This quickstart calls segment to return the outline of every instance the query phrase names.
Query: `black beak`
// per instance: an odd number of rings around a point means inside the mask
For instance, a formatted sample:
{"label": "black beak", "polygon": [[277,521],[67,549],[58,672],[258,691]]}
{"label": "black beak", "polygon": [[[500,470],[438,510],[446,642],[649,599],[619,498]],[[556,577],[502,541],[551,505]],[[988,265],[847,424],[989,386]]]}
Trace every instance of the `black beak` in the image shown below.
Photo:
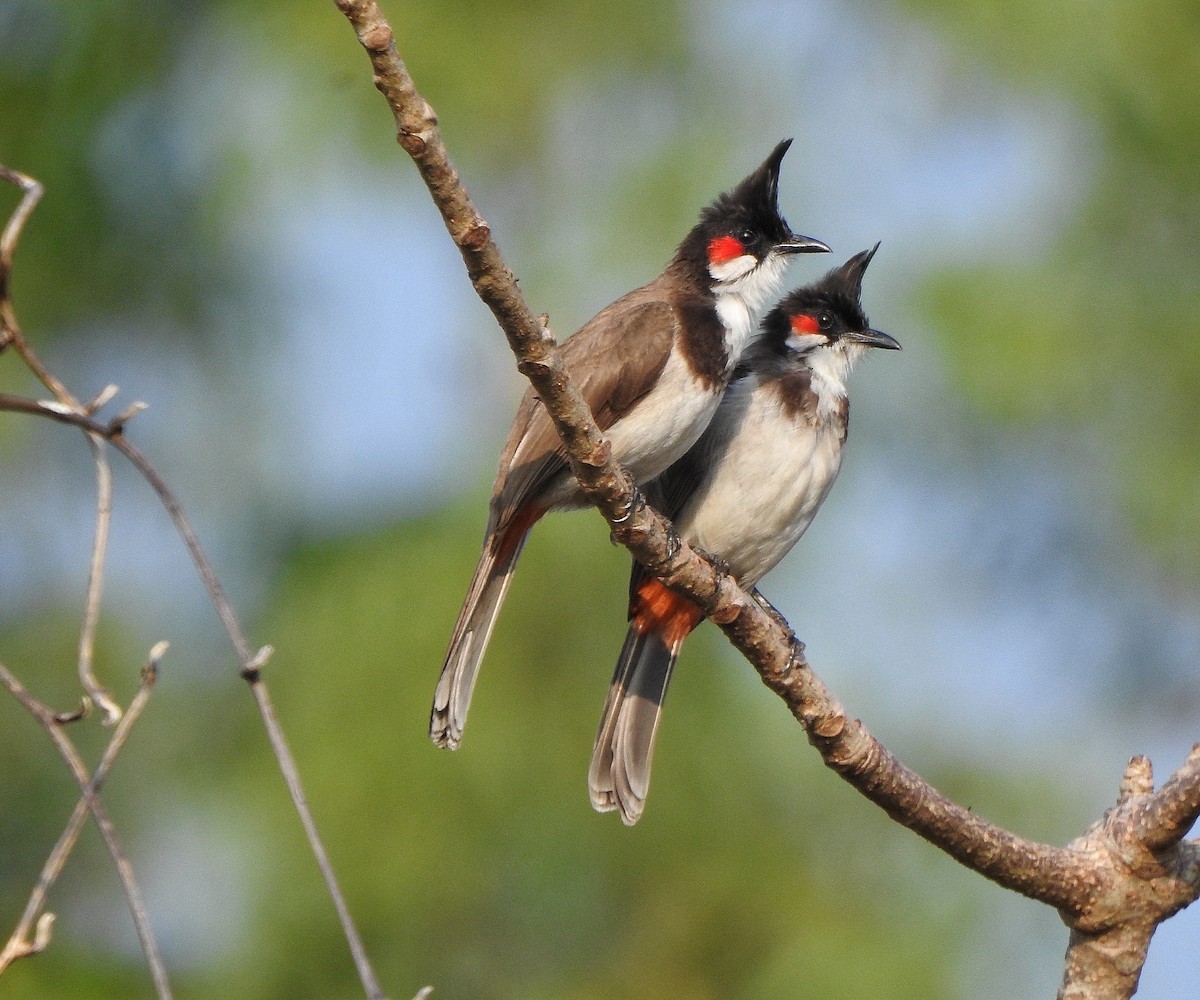
{"label": "black beak", "polygon": [[901,350],[901,344],[889,335],[869,327],[868,330],[843,333],[841,339],[871,347],[892,350]]}
{"label": "black beak", "polygon": [[793,233],[786,241],[776,245],[775,251],[786,254],[831,252],[829,247],[821,241]]}

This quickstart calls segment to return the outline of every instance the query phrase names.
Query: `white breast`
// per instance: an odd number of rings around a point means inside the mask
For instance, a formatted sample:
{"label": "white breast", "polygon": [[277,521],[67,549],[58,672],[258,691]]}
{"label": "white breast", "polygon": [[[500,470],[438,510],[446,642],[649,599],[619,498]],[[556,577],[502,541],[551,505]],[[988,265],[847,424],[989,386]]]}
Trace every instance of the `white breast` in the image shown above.
{"label": "white breast", "polygon": [[732,387],[715,426],[704,441],[713,470],[680,513],[675,525],[687,540],[725,559],[743,586],[752,586],[782,559],[808,527],[835,480],[841,464],[842,440],[839,428],[822,419],[814,426],[801,417],[794,419],[784,413],[774,392],[750,392],[756,380],[746,379]]}
{"label": "white breast", "polygon": [[[628,468],[636,481],[644,482],[662,473],[693,446],[710,422],[720,402],[722,393],[692,376],[676,344],[655,387],[634,409],[606,432],[617,458]],[[722,283],[716,288],[716,310],[725,332],[726,375],[732,373],[756,330],[756,312],[779,285],[787,261],[773,254],[755,268],[753,257],[742,257],[719,267],[726,268],[723,278],[714,273]]]}
{"label": "white breast", "polygon": [[722,395],[692,375],[679,351],[675,349],[671,354],[654,388],[625,416],[610,427],[605,434],[612,445],[615,457],[627,467],[636,481],[644,482],[658,475],[681,457],[696,442],[716,411]]}
{"label": "white breast", "polygon": [[772,252],[761,263],[749,254],[721,264],[709,266],[710,273],[717,282],[715,289],[717,311],[725,330],[725,344],[729,360],[729,371],[735,367],[756,329],[756,316],[769,299],[777,292],[787,267],[788,258]]}

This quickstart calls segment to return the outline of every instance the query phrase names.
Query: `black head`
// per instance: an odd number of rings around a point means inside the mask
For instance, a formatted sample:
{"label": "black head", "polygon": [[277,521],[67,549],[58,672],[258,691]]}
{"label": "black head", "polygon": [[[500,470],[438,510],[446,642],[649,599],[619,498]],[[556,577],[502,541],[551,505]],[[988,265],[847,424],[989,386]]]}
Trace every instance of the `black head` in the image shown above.
{"label": "black head", "polygon": [[871,250],[858,253],[817,281],[791,292],[774,307],[763,321],[764,340],[780,351],[792,350],[803,353],[837,343],[898,350],[901,346],[893,337],[871,328],[860,301],[862,281],[866,269],[878,248],[878,242]]}
{"label": "black head", "polygon": [[[780,256],[805,252],[828,252],[829,248],[819,241],[793,233],[777,207],[780,164],[792,141],[788,139],[779,143],[763,163],[731,191],[721,195],[701,213],[699,222],[680,246],[676,257],[711,273],[724,266],[738,276],[773,254]],[[746,257],[754,258],[742,268],[732,263]]]}

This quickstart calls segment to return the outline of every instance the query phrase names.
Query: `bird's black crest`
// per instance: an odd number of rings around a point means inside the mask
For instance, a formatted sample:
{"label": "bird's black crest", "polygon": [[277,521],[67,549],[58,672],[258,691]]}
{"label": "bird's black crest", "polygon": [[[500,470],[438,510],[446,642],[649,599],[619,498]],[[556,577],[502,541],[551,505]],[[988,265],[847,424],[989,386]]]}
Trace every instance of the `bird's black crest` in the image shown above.
{"label": "bird's black crest", "polygon": [[[779,174],[782,160],[793,140],[787,139],[779,142],[761,165],[731,190],[721,195],[702,211],[699,222],[682,242],[676,254],[676,260],[691,263],[702,269],[707,262],[706,252],[709,240],[723,234],[736,234],[742,230],[750,230],[761,237],[761,249],[764,254],[772,245],[789,239],[791,231],[778,208]],[[756,253],[760,247],[747,248]]]}
{"label": "bird's black crest", "polygon": [[701,224],[730,229],[742,226],[755,229],[771,240],[784,240],[791,233],[779,211],[778,204],[779,177],[782,160],[793,140],[787,138],[778,144],[760,166],[730,191],[721,195],[701,213]]}
{"label": "bird's black crest", "polygon": [[825,309],[837,316],[843,329],[854,330],[868,330],[870,323],[860,301],[863,276],[880,243],[870,249],[859,252],[815,282],[792,291],[771,310],[763,321],[763,331],[765,336],[782,344],[790,332],[789,317],[802,313],[814,314]]}

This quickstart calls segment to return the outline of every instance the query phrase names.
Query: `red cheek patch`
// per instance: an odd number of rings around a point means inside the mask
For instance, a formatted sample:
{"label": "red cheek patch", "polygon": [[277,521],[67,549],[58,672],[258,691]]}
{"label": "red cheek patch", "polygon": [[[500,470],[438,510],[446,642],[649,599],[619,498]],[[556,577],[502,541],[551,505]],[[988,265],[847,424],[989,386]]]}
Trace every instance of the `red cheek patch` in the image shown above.
{"label": "red cheek patch", "polygon": [[711,264],[722,264],[742,256],[746,253],[744,245],[735,237],[731,235],[724,235],[711,240],[708,246],[709,259]]}
{"label": "red cheek patch", "polygon": [[815,317],[807,314],[798,314],[790,317],[790,324],[793,331],[797,334],[819,334],[821,331],[818,323]]}

